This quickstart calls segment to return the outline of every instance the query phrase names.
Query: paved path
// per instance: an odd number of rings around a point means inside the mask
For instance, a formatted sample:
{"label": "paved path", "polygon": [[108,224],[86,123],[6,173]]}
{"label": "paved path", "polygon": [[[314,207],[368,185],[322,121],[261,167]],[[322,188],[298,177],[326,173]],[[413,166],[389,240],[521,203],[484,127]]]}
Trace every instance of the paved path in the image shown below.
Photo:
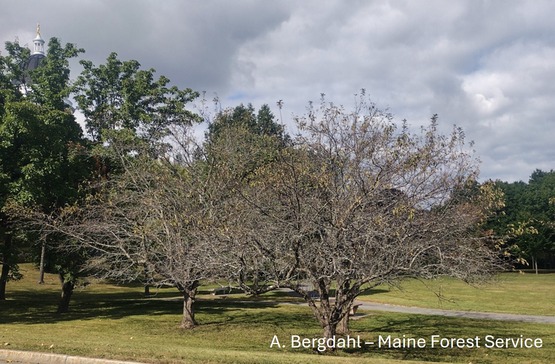
{"label": "paved path", "polygon": [[401,306],[363,301],[357,301],[356,304],[360,304],[359,309],[379,311],[397,312],[404,313],[428,315],[436,315],[452,317],[458,317],[475,319],[499,320],[504,321],[514,321],[536,323],[540,323],[555,324],[555,316],[548,316],[526,315],[501,313],[485,312],[460,311],[426,308]]}
{"label": "paved path", "polygon": [[[359,305],[358,309],[376,311],[396,312],[403,313],[427,315],[434,315],[450,317],[457,317],[473,319],[487,320],[510,321],[549,324],[555,324],[555,316],[528,315],[490,312],[461,311],[407,306],[403,306],[365,301],[356,301],[355,304]],[[282,302],[266,302],[272,304],[288,304],[301,305],[306,303],[302,301],[288,303]]]}
{"label": "paved path", "polygon": [[61,354],[12,350],[8,350],[0,349],[0,364],[6,363],[37,364],[37,363],[44,364],[140,364],[142,363],[134,362],[91,358],[76,356],[72,356]]}
{"label": "paved path", "polygon": [[[472,319],[487,320],[510,321],[549,324],[555,324],[555,316],[528,315],[490,312],[461,311],[426,308],[407,306],[403,306],[365,301],[356,301],[355,304],[359,305],[358,310],[364,310],[407,313],[412,314],[431,315],[467,318]],[[257,301],[257,303],[275,305],[306,305],[305,301],[289,302],[267,301]],[[253,303],[253,301],[243,301],[247,303]]]}
{"label": "paved path", "polygon": [[[555,324],[555,316],[530,315],[488,312],[463,311],[416,307],[387,304],[368,301],[356,301],[355,304],[359,305],[358,309],[376,311],[396,312],[403,313],[427,315],[433,315],[451,317],[457,317],[473,319],[486,320],[511,321],[548,324]],[[306,305],[304,301],[289,302],[267,301],[256,301],[260,303],[277,304]],[[251,303],[254,301],[246,301],[245,302]]]}

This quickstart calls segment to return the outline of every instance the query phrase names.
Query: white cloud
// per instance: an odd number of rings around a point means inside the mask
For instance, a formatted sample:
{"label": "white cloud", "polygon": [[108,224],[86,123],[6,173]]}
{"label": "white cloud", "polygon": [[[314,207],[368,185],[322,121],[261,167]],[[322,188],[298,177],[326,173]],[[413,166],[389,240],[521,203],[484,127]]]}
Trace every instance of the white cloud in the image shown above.
{"label": "white cloud", "polygon": [[317,101],[321,92],[326,93],[328,100],[350,107],[354,102],[354,96],[362,87],[380,107],[388,107],[399,119],[406,118],[413,124],[423,124],[436,112],[446,133],[454,122],[464,128],[469,139],[473,139],[483,163],[482,178],[526,179],[535,168],[554,169],[555,152],[551,140],[554,133],[555,62],[555,26],[552,17],[555,12],[555,3],[548,0],[491,1],[439,0],[408,1],[317,0],[266,2],[250,0],[225,1],[221,0],[191,1],[168,0],[161,2],[127,0],[49,1],[28,0],[6,3],[0,16],[0,37],[12,41],[17,34],[22,43],[32,40],[36,22],[41,21],[45,37],[56,36],[67,42],[74,42],[88,50],[84,57],[100,63],[114,50],[124,59],[137,58],[144,67],[153,67],[180,86],[207,91],[209,96],[216,94],[230,106],[240,103],[268,104],[275,109],[276,100],[284,100],[284,119],[292,113],[302,113],[309,99]]}

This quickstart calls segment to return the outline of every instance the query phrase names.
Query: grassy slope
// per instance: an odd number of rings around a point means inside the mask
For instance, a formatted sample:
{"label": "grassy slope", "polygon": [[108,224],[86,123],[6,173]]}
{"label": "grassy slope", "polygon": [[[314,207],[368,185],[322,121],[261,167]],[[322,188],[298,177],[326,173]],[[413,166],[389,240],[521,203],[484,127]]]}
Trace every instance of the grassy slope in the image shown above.
{"label": "grassy slope", "polygon": [[[353,335],[360,335],[365,339],[375,339],[378,334],[402,337],[402,335],[424,337],[435,334],[452,337],[472,337],[478,335],[517,336],[522,335],[542,338],[545,344],[543,349],[462,349],[444,350],[434,349],[392,350],[370,348],[350,353],[340,352],[332,356],[315,355],[309,350],[269,349],[273,335],[278,335],[283,344],[293,334],[309,337],[318,337],[321,331],[306,306],[275,305],[265,306],[259,303],[217,298],[205,294],[198,303],[197,319],[202,325],[192,331],[181,331],[177,329],[181,307],[173,290],[161,290],[156,298],[142,299],[140,288],[93,284],[75,294],[71,313],[57,317],[53,314],[59,290],[58,283],[54,276],[47,276],[47,284],[40,286],[35,283],[36,273],[27,266],[23,269],[27,278],[19,282],[10,282],[8,287],[10,299],[0,303],[0,344],[9,343],[4,348],[55,352],[76,355],[130,359],[162,363],[190,362],[195,363],[299,363],[308,362],[337,363],[393,363],[397,360],[496,363],[549,363],[555,356],[555,326],[481,321],[413,315],[375,313],[352,323]],[[541,278],[539,282],[534,279],[525,281],[536,289],[550,286],[550,281],[544,283]],[[552,304],[548,295],[535,298],[539,307]],[[514,306],[514,300],[507,305]],[[504,295],[506,289],[500,289]]]}
{"label": "grassy slope", "polygon": [[410,306],[472,311],[496,312],[537,315],[555,315],[555,274],[542,274],[538,275],[532,274],[507,273],[500,275],[490,283],[476,287],[454,279],[442,279],[430,281],[409,280],[405,281],[398,287],[380,287],[359,298],[364,300]]}

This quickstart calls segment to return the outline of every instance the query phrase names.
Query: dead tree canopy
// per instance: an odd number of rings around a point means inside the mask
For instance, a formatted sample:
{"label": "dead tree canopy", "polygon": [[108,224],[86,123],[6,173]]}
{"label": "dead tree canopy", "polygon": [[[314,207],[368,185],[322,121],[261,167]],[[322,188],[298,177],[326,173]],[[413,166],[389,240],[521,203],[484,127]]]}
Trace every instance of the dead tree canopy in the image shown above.
{"label": "dead tree canopy", "polygon": [[[446,275],[468,280],[485,279],[496,269],[498,252],[478,233],[480,225],[492,210],[498,206],[500,195],[487,183],[466,198],[453,198],[453,192],[465,190],[478,179],[478,163],[465,144],[463,131],[455,128],[449,136],[439,133],[436,117],[418,132],[414,132],[405,124],[398,126],[391,116],[366,103],[361,103],[353,113],[340,107],[326,105],[297,120],[300,133],[291,147],[282,149],[271,161],[259,166],[247,182],[237,189],[235,208],[241,203],[241,208],[229,215],[226,238],[241,242],[241,252],[236,263],[241,272],[249,271],[279,286],[291,287],[306,299],[328,337],[335,334],[340,323],[345,321],[355,298],[366,288],[408,277],[434,277]],[[319,299],[315,299],[310,290],[315,290]]]}
{"label": "dead tree canopy", "polygon": [[209,224],[206,206],[201,200],[203,196],[199,189],[203,184],[199,182],[200,176],[184,165],[178,165],[160,159],[156,160],[141,155],[128,157],[124,163],[122,173],[105,182],[94,194],[80,204],[66,208],[51,228],[64,234],[74,244],[68,244],[66,249],[87,250],[89,258],[84,268],[96,276],[122,282],[142,280],[144,284],[174,286],[182,293],[184,301],[181,327],[190,328],[196,325],[193,307],[198,287],[202,279],[209,279],[214,275],[211,269],[212,248],[207,240],[205,231]]}

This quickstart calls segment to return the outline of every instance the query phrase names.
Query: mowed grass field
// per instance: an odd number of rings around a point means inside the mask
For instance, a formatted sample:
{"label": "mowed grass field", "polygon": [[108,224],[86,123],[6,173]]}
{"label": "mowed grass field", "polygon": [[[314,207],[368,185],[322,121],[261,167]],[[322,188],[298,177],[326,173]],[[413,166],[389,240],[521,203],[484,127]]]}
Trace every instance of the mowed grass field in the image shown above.
{"label": "mowed grass field", "polygon": [[[470,363],[555,363],[555,325],[477,320],[377,312],[365,312],[365,316],[351,322],[352,335],[360,335],[361,339],[375,341],[379,336],[428,338],[432,335],[460,338],[491,335],[502,338],[534,337],[543,339],[543,347],[539,349],[437,348],[380,348],[369,346],[354,350],[339,350],[335,353],[320,355],[309,349],[293,349],[289,347],[291,334],[311,338],[321,336],[321,330],[307,306],[282,304],[293,299],[277,292],[254,299],[243,295],[211,296],[208,287],[203,287],[196,305],[199,327],[186,331],[178,329],[182,306],[174,289],[153,290],[156,296],[146,299],[142,297],[142,288],[95,283],[75,291],[70,313],[59,316],[54,314],[60,287],[56,276],[48,275],[45,285],[36,284],[38,273],[31,265],[23,265],[24,280],[8,283],[8,300],[0,303],[0,344],[3,349],[39,351],[156,363],[410,363],[439,362]],[[406,281],[401,291],[386,286],[368,293],[363,299],[407,305],[448,308],[535,314],[555,315],[553,310],[555,274],[537,275],[502,274],[496,283],[476,289],[448,279],[425,283],[441,286],[442,294],[453,302],[439,299],[419,281]],[[269,348],[275,334],[287,348]]]}
{"label": "mowed grass field", "polygon": [[555,315],[555,273],[544,274],[522,273],[515,272],[501,274],[489,283],[480,285],[470,285],[458,280],[446,278],[434,280],[405,280],[397,287],[381,286],[367,292],[359,300],[418,307],[437,308],[452,310],[494,312],[535,315]]}

